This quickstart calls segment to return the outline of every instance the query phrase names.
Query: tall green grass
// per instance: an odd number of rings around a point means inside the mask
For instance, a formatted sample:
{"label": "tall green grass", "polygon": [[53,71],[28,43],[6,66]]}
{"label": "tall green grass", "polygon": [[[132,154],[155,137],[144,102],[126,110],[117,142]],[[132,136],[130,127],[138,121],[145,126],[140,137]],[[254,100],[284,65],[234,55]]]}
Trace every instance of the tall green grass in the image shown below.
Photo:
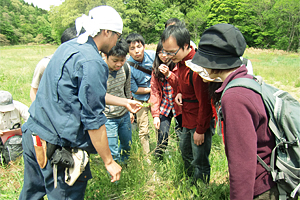
{"label": "tall green grass", "polygon": [[[93,177],[88,183],[85,199],[181,199],[205,199],[210,200],[229,199],[229,187],[227,163],[222,139],[219,135],[214,135],[210,157],[211,165],[211,181],[209,185],[205,185],[200,182],[195,186],[191,184],[185,173],[181,156],[178,150],[178,143],[175,135],[173,122],[171,126],[171,133],[169,145],[162,161],[158,161],[151,154],[144,155],[141,148],[137,132],[133,132],[133,138],[131,156],[128,165],[123,167],[121,178],[117,184],[110,183],[110,179],[99,155],[92,155],[90,160]],[[0,90],[6,90],[11,92],[15,100],[21,101],[30,107],[31,102],[29,97],[30,85],[33,73],[36,65],[41,58],[53,54],[57,46],[48,46],[20,46],[0,47]],[[292,54],[284,52],[268,51],[250,49],[246,51],[245,57],[252,61],[255,74],[260,75],[268,82],[272,84],[276,84],[290,92],[299,100],[300,99],[299,66],[300,61],[299,54]],[[23,160],[20,158],[10,165],[0,167],[0,199],[17,199],[22,188],[23,180]],[[151,118],[150,127],[150,147],[152,152],[156,145],[156,139],[154,129]]]}

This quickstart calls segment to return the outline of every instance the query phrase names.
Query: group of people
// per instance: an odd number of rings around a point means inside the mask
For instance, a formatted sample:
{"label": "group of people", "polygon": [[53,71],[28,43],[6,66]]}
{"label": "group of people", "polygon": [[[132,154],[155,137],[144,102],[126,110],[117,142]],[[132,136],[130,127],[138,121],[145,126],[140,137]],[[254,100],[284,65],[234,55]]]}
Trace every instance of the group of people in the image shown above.
{"label": "group of people", "polygon": [[[122,168],[118,163],[125,163],[129,159],[132,140],[132,131],[133,113],[136,113],[140,141],[145,154],[150,153],[149,140],[149,125],[148,112],[152,114],[154,127],[158,130],[157,145],[154,151],[154,156],[161,160],[168,143],[171,120],[175,117],[176,125],[176,133],[179,139],[179,147],[187,174],[195,184],[199,180],[209,185],[211,169],[209,158],[211,149],[214,121],[214,102],[218,102],[220,95],[211,95],[212,86],[215,94],[220,94],[230,80],[240,77],[251,78],[242,57],[246,47],[245,39],[237,28],[229,24],[217,24],[205,30],[197,48],[191,44],[190,35],[184,24],[175,18],[168,20],[155,51],[145,49],[145,40],[140,34],[134,33],[129,34],[126,39],[121,38],[123,23],[117,11],[108,6],[101,6],[91,9],[88,15],[84,15],[75,21],[76,26],[65,31],[71,33],[53,54],[37,64],[44,67],[42,71],[35,69],[36,83],[32,83],[32,89],[30,93],[32,104],[29,109],[30,116],[22,127],[23,136],[24,178],[23,188],[19,199],[41,199],[45,195],[50,199],[83,199],[87,181],[92,177],[88,162],[73,185],[68,185],[65,181],[65,166],[59,163],[53,168],[53,155],[59,154],[66,148],[73,152],[78,149],[91,153],[99,153],[113,182],[119,180]],[[277,199],[278,193],[270,174],[255,160],[257,154],[269,165],[271,151],[275,145],[274,137],[268,127],[268,118],[262,101],[259,95],[246,88],[237,87],[227,90],[222,99],[222,107],[224,119],[224,139],[226,155],[229,161],[230,199],[251,199],[256,198]],[[35,148],[37,139],[45,146],[46,161],[42,167],[38,159],[39,155]],[[196,65],[201,68],[202,73],[194,72],[192,65]],[[213,84],[215,80],[221,81],[217,89]],[[149,106],[142,106],[146,102]]]}

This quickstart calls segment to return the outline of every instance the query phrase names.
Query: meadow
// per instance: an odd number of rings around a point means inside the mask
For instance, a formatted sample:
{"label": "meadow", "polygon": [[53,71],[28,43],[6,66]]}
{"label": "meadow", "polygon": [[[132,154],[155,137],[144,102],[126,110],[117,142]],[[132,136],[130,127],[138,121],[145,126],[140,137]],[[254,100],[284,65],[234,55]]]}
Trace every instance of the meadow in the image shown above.
{"label": "meadow", "polygon": [[[229,186],[227,162],[224,150],[222,139],[219,135],[214,134],[210,157],[211,165],[211,180],[209,185],[205,185],[198,181],[196,186],[191,184],[184,171],[182,159],[178,149],[178,142],[174,132],[174,123],[172,123],[170,135],[170,143],[162,161],[157,160],[151,155],[156,145],[156,133],[151,119],[149,120],[151,139],[150,147],[152,151],[149,155],[144,155],[138,139],[138,133],[134,130],[131,156],[128,165],[123,167],[121,178],[117,183],[110,183],[110,179],[99,155],[92,155],[90,160],[93,177],[89,182],[85,195],[85,199],[153,199],[194,199],[221,200],[229,199]],[[14,99],[22,102],[30,107],[31,102],[29,97],[30,85],[33,73],[36,65],[40,59],[53,53],[58,46],[51,45],[27,46],[12,46],[0,47],[0,90],[6,90],[12,93]],[[290,53],[282,51],[254,49],[251,48],[246,50],[244,57],[251,60],[255,74],[263,77],[266,82],[289,92],[300,102],[300,53]],[[20,158],[6,166],[0,166],[0,199],[11,200],[17,199],[22,188],[23,180],[23,161],[21,156]],[[145,48],[155,50],[155,45],[150,45]]]}

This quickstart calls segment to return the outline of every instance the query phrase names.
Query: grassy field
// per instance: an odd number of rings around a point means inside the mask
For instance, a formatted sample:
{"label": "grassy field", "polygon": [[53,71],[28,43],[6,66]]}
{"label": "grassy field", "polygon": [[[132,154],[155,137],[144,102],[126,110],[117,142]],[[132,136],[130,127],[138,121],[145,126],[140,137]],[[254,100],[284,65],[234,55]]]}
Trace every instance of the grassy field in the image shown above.
{"label": "grassy field", "polygon": [[[210,156],[211,166],[211,182],[208,186],[198,183],[198,187],[193,186],[187,178],[183,169],[183,163],[178,148],[178,143],[174,131],[174,122],[171,128],[171,135],[170,144],[162,161],[155,160],[151,155],[143,155],[139,141],[137,132],[133,132],[133,140],[130,160],[127,167],[123,168],[121,179],[117,184],[111,183],[100,157],[97,155],[91,155],[91,166],[93,175],[93,179],[89,181],[86,193],[86,199],[177,199],[205,199],[210,200],[229,199],[229,191],[227,161],[225,155],[221,137],[214,135],[212,149]],[[31,102],[29,96],[30,85],[34,69],[40,59],[53,53],[58,46],[22,46],[0,47],[0,90],[7,90],[13,94],[14,99],[22,102],[29,106]],[[253,49],[247,49],[244,56],[252,61],[255,75],[260,75],[269,83],[289,92],[300,101],[300,54],[277,51]],[[23,178],[23,160],[20,158],[9,165],[0,167],[0,199],[17,199],[22,188]],[[151,136],[150,148],[153,150],[156,144],[156,138],[154,129],[151,118],[150,128]],[[152,45],[146,48],[154,50],[156,46]]]}

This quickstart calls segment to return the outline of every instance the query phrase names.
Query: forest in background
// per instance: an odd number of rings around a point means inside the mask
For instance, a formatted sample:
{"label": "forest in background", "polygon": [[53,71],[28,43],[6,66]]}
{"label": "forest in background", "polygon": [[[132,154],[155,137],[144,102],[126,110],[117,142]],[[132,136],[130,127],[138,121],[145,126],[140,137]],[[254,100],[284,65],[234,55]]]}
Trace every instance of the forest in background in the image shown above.
{"label": "forest in background", "polygon": [[50,11],[44,10],[27,3],[22,0],[0,0],[0,45],[13,45],[33,43],[38,44],[59,44],[61,35],[64,30],[69,27],[74,26],[75,19],[83,14],[88,15],[89,10],[100,5],[108,5],[114,7],[120,14],[124,22],[123,37],[125,37],[132,32],[136,32],[142,35],[145,39],[146,43],[157,43],[164,28],[164,24],[169,18],[176,17],[184,21],[191,35],[191,39],[197,44],[200,40],[201,35],[205,29],[215,24],[222,23],[229,23],[238,27],[243,34],[249,47],[268,49],[276,49],[290,51],[300,51],[300,4],[299,0],[66,0],[59,6],[51,7]]}

